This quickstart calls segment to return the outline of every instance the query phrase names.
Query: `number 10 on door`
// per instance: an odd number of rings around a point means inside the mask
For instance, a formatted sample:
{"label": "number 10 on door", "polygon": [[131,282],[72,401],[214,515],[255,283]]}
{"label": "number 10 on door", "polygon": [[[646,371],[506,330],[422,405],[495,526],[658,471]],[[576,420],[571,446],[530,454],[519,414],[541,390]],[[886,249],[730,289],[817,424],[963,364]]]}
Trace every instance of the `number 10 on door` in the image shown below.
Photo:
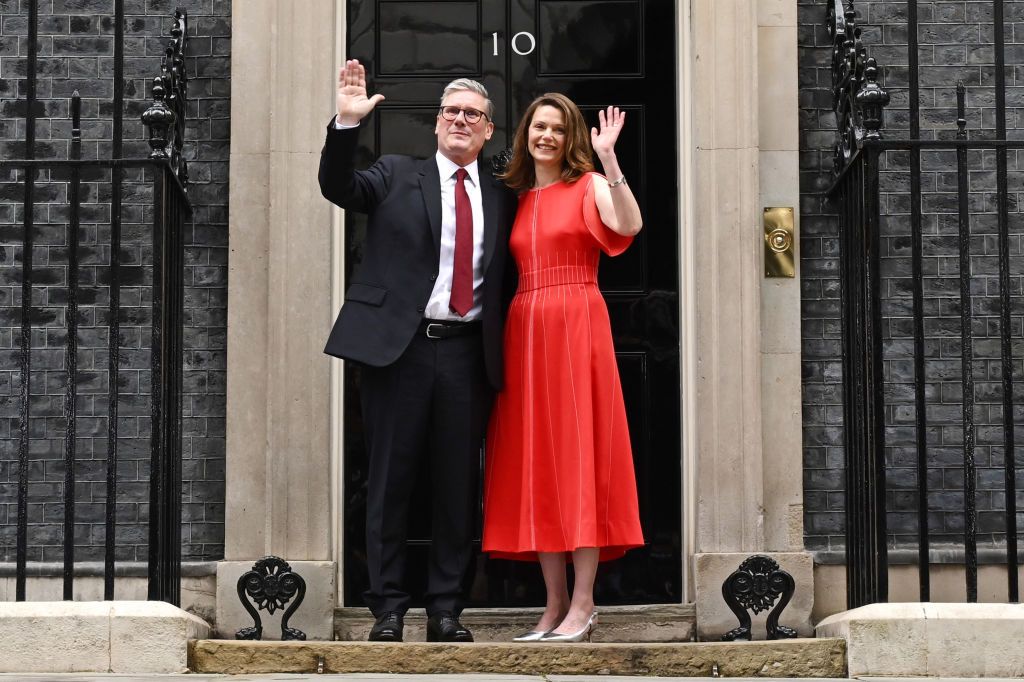
{"label": "number 10 on door", "polygon": [[[510,46],[515,53],[521,56],[525,56],[530,54],[536,49],[536,41],[533,35],[525,31],[521,31],[513,35],[510,41]],[[498,56],[499,52],[499,32],[492,32],[493,46],[493,56]]]}

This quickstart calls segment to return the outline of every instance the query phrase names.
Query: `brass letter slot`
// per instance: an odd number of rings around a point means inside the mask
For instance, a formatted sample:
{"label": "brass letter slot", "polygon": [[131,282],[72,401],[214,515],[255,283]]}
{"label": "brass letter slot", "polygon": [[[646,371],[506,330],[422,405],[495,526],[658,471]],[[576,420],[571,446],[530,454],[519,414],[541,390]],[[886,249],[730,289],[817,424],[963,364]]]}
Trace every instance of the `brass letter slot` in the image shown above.
{"label": "brass letter slot", "polygon": [[792,207],[764,207],[764,234],[765,244],[764,248],[765,270],[765,277],[795,277],[794,248],[794,213]]}

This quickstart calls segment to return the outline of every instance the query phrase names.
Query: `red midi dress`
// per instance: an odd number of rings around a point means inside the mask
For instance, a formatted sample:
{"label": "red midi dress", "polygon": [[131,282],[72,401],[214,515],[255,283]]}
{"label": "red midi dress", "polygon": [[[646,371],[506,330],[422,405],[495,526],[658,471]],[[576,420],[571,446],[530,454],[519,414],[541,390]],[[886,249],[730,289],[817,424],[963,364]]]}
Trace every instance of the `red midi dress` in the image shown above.
{"label": "red midi dress", "polygon": [[504,335],[505,388],[497,397],[487,432],[484,495],[483,550],[498,559],[536,560],[536,552],[565,552],[584,547],[599,547],[601,561],[621,557],[628,549],[643,545],[630,441],[607,309],[596,279],[601,250],[613,256],[625,251],[633,239],[616,234],[602,223],[593,196],[593,172],[570,184],[561,182],[522,194],[509,245],[519,271],[519,287],[509,309]]}

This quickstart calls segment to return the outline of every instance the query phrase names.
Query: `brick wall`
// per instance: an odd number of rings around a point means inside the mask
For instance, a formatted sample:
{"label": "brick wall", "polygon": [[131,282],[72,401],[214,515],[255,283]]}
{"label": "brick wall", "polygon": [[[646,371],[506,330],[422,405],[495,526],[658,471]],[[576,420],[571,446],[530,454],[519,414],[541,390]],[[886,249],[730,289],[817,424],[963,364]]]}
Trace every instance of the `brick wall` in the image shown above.
{"label": "brick wall", "polygon": [[[835,550],[844,547],[844,471],[839,297],[838,222],[834,208],[821,194],[830,185],[835,120],[831,111],[831,43],[825,24],[825,1],[800,0],[801,221],[804,417],[805,541],[810,550]],[[956,158],[953,152],[930,152],[922,155],[926,407],[928,448],[929,526],[933,543],[962,543],[963,505],[961,370]],[[887,445],[888,519],[891,545],[911,545],[917,543],[917,492],[911,298],[909,155],[892,153],[882,160],[882,292]],[[977,479],[980,543],[998,544],[1003,537],[1003,454],[994,152],[969,155],[972,274]],[[921,137],[951,140],[956,131],[956,80],[963,80],[967,88],[967,119],[971,139],[992,138],[995,132],[992,2],[919,2]],[[905,1],[855,2],[869,55],[877,58],[892,102],[886,113],[885,137],[909,138],[907,26]],[[1016,423],[1024,424],[1024,324],[1022,320],[1022,220],[1017,208],[1021,182],[1017,154],[1009,154],[1011,288],[1013,296],[1011,332],[1014,342]],[[1008,137],[1022,138],[1024,88],[1024,2],[1005,1]],[[1023,459],[1018,455],[1018,487],[1024,491]],[[1017,429],[1017,443],[1023,443],[1024,429]]]}
{"label": "brick wall", "polygon": [[[186,154],[189,164],[194,221],[186,226],[183,463],[183,558],[216,559],[223,556],[229,113],[230,0],[125,0],[125,157],[143,158],[149,150],[139,116],[147,108],[151,78],[157,74],[176,6],[189,12],[188,71],[190,75]],[[67,266],[67,176],[43,174],[36,187],[33,307],[29,559],[53,561],[61,557],[63,464]],[[146,560],[150,420],[149,345],[151,261],[151,188],[139,171],[125,172],[122,250],[121,370],[119,374],[118,560]],[[114,0],[42,0],[39,5],[37,158],[68,158],[70,134],[69,97],[76,88],[83,97],[82,149],[84,158],[111,157],[113,78]],[[77,421],[76,558],[85,561],[102,559],[108,405],[107,353],[110,175],[93,173],[83,177],[81,245]],[[0,178],[0,561],[14,560],[16,492],[21,379],[17,363],[21,321],[22,211],[23,178],[8,173]],[[0,159],[24,156],[28,2],[0,0]]]}

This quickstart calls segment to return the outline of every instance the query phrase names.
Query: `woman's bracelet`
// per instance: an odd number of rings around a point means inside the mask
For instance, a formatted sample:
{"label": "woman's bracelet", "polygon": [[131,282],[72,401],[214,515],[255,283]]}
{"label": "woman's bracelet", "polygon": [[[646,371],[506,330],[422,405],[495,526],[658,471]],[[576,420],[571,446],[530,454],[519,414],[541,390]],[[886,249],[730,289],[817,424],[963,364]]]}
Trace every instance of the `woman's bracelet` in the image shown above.
{"label": "woman's bracelet", "polygon": [[617,180],[608,184],[608,188],[613,188],[622,184],[626,184],[626,177],[623,175]]}

